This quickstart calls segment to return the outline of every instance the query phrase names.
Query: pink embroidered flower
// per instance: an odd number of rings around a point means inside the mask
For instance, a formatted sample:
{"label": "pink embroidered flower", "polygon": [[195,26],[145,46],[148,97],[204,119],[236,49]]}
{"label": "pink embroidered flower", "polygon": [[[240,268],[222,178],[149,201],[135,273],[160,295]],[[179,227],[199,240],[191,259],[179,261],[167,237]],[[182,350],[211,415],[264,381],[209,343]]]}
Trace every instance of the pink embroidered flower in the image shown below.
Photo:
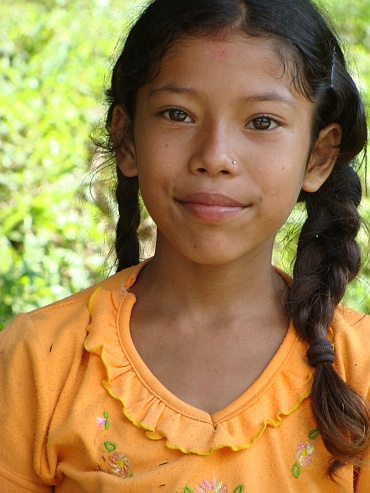
{"label": "pink embroidered flower", "polygon": [[309,441],[305,443],[300,443],[297,448],[296,457],[299,464],[304,466],[308,466],[313,463],[313,459],[315,455],[315,450],[314,445]]}
{"label": "pink embroidered flower", "polygon": [[105,425],[107,421],[107,419],[106,418],[96,417],[96,422],[98,426],[99,430],[101,430]]}
{"label": "pink embroidered flower", "polygon": [[227,486],[222,484],[222,482],[216,483],[215,479],[210,480],[212,481],[204,480],[202,481],[197,488],[196,492],[199,493],[227,493]]}
{"label": "pink embroidered flower", "polygon": [[104,410],[103,415],[105,417],[96,417],[96,423],[98,427],[98,429],[97,433],[95,437],[94,444],[95,444],[100,432],[104,428],[105,430],[109,429],[109,418],[108,414],[106,410]]}
{"label": "pink embroidered flower", "polygon": [[109,458],[109,462],[111,469],[112,467],[113,474],[117,475],[123,478],[126,478],[133,475],[130,467],[130,460],[125,454],[121,454],[113,453]]}

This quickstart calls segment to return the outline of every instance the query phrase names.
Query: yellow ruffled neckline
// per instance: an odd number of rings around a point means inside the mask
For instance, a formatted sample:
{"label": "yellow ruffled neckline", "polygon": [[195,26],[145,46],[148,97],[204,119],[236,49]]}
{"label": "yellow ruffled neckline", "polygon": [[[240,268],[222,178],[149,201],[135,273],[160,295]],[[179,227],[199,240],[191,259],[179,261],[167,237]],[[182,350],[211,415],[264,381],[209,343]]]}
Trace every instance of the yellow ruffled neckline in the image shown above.
{"label": "yellow ruffled neckline", "polygon": [[147,437],[153,440],[165,439],[167,447],[187,453],[206,455],[218,449],[227,447],[234,451],[250,448],[268,427],[278,428],[283,419],[294,413],[310,394],[312,375],[305,357],[307,345],[299,339],[293,327],[290,326],[282,345],[256,382],[237,399],[222,410],[212,415],[188,405],[176,397],[159,382],[142,361],[134,346],[130,335],[129,322],[132,308],[137,298],[129,291],[144,264],[140,264],[122,274],[126,280],[119,290],[108,290],[100,287],[94,292],[89,301],[89,307],[91,322],[87,328],[88,334],[84,346],[87,351],[100,357],[105,368],[106,376],[102,384],[112,397],[120,401],[123,407],[123,413],[134,425],[146,432]]}

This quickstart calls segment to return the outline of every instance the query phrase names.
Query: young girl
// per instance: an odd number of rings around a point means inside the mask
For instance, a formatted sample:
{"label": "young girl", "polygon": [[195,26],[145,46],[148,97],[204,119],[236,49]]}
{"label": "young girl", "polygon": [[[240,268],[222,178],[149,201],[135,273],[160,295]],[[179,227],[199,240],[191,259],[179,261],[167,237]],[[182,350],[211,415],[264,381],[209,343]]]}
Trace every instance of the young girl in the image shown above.
{"label": "young girl", "polygon": [[[308,0],[153,0],[134,25],[114,69],[108,94],[107,143],[117,166],[117,199],[119,207],[116,247],[119,272],[97,286],[28,315],[19,316],[1,335],[0,410],[1,423],[0,486],[1,492],[124,493],[368,492],[370,488],[370,414],[366,399],[370,383],[370,319],[338,305],[349,282],[357,275],[361,256],[355,240],[360,222],[357,210],[361,197],[361,185],[352,163],[366,144],[366,122],[359,94],[345,67],[342,50],[323,18]],[[274,238],[298,200],[305,202],[307,218],[300,235],[293,279],[270,265]],[[138,226],[140,221],[139,192],[159,230],[154,258],[139,264]]]}

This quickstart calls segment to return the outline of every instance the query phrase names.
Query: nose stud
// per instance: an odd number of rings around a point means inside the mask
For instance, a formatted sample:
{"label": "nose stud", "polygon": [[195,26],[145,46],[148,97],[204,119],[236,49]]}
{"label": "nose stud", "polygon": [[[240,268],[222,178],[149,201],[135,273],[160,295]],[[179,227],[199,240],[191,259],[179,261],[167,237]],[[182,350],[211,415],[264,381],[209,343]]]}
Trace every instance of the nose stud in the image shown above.
{"label": "nose stud", "polygon": [[234,165],[234,167],[237,163],[234,159],[232,162],[232,165]]}

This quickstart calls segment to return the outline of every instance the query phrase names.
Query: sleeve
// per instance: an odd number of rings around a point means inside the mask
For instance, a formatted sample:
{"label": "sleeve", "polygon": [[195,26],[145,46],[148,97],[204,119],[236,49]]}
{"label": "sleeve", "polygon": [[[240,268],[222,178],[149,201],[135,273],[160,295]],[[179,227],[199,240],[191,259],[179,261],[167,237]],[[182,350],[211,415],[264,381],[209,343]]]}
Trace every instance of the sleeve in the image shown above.
{"label": "sleeve", "polygon": [[[354,479],[354,493],[370,493],[370,449],[368,449],[366,455],[364,459],[365,465],[355,472]],[[363,381],[369,385],[369,369],[367,364],[365,375],[364,373],[363,377]],[[370,391],[368,388],[367,395],[367,401],[370,408]],[[366,357],[368,361],[370,360],[369,351],[365,351]],[[359,353],[362,349],[358,348],[357,353]]]}
{"label": "sleeve", "polygon": [[[333,323],[336,360],[335,365],[337,372],[347,383],[352,388],[365,398],[370,406],[370,316],[352,310],[341,305],[337,310]],[[370,449],[367,449],[364,459],[364,465],[354,472],[353,483],[354,484],[353,491],[356,493],[370,493]]]}
{"label": "sleeve", "polygon": [[369,493],[370,489],[370,472],[368,468],[360,469],[359,473],[357,477],[355,477],[355,493]]}
{"label": "sleeve", "polygon": [[354,479],[354,493],[370,493],[370,450],[368,450],[366,455],[364,459],[365,465],[355,472]]}
{"label": "sleeve", "polygon": [[365,463],[364,467],[362,467],[357,471],[355,471],[354,476],[354,493],[370,493],[370,450],[368,450],[366,455],[364,459]]}
{"label": "sleeve", "polygon": [[36,493],[45,493],[53,491],[53,487],[44,483],[40,475],[46,436],[49,411],[49,393],[44,360],[35,328],[29,316],[21,315],[14,320],[9,326],[0,333],[0,491],[8,493],[24,493],[28,491]]}

